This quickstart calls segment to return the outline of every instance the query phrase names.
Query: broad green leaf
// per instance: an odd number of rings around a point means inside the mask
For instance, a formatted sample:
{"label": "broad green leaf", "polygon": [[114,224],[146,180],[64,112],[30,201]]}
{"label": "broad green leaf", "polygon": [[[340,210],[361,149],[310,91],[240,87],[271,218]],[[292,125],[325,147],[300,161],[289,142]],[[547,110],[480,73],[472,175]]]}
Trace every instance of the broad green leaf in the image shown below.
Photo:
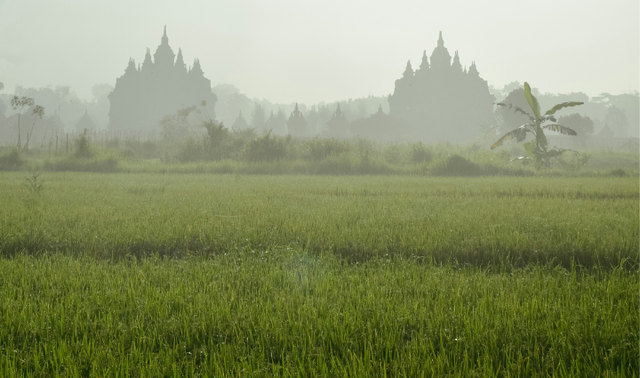
{"label": "broad green leaf", "polygon": [[532,140],[532,141],[525,143],[524,144],[524,148],[528,155],[532,157],[535,157],[535,152],[534,154],[535,148],[535,140]]}
{"label": "broad green leaf", "polygon": [[570,128],[557,124],[549,124],[542,127],[556,132],[560,132],[561,134],[570,135],[577,135],[577,132]]}
{"label": "broad green leaf", "polygon": [[530,85],[526,82],[524,84],[525,96],[527,100],[533,111],[536,118],[540,118],[541,117],[539,104],[538,101],[535,96],[531,93],[531,89]]}
{"label": "broad green leaf", "polygon": [[550,158],[559,156],[563,154],[565,150],[563,149],[555,149],[547,152],[547,157]]}
{"label": "broad green leaf", "polygon": [[511,104],[499,103],[494,103],[497,105],[509,108],[509,109],[514,108],[515,110],[513,111],[521,113],[529,117],[532,122],[535,120],[533,116],[524,110],[520,107],[516,105]]}
{"label": "broad green leaf", "polygon": [[524,125],[516,129],[511,131],[504,135],[489,148],[493,149],[502,145],[505,141],[509,140],[514,139],[519,142],[525,139],[527,130]]}
{"label": "broad green leaf", "polygon": [[583,102],[565,102],[556,105],[545,113],[545,115],[550,115],[554,114],[557,111],[563,108],[576,106],[584,104]]}

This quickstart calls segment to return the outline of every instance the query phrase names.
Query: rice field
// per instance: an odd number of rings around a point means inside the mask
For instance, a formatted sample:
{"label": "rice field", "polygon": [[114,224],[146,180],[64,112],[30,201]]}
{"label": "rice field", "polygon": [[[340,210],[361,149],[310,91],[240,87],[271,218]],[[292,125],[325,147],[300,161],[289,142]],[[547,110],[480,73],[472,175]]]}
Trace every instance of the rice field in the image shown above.
{"label": "rice field", "polygon": [[639,184],[637,178],[496,177],[456,178],[365,176],[281,176],[46,173],[39,176],[13,172],[0,175],[0,376],[265,376],[461,376],[639,376]]}

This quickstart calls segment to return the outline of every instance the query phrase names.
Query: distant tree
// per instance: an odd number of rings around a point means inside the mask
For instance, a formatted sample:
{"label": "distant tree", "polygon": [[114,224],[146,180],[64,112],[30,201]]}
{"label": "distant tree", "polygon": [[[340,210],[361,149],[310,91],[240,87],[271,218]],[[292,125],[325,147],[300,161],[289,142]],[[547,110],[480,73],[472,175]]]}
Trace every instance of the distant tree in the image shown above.
{"label": "distant tree", "polygon": [[[515,112],[510,109],[498,106],[495,113],[499,126],[500,133],[505,133],[529,122],[529,117],[519,112]],[[523,88],[519,88],[511,91],[504,99],[501,103],[509,104],[525,109],[529,107]]]}
{"label": "distant tree", "polygon": [[558,118],[558,123],[563,125],[576,131],[578,135],[576,135],[581,145],[584,147],[586,139],[593,134],[594,128],[594,123],[592,119],[587,116],[583,116],[577,113],[568,115],[562,116]]}
{"label": "distant tree", "polygon": [[607,108],[602,116],[606,116],[606,112],[610,106],[614,106],[624,111],[627,121],[626,135],[631,136],[640,137],[640,95],[637,91],[633,93],[626,93],[618,95],[612,95],[605,92],[598,97],[594,98],[607,105]]}
{"label": "distant tree", "polygon": [[21,146],[21,121],[22,111],[25,107],[28,108],[34,106],[34,99],[24,96],[20,97],[14,96],[11,101],[11,105],[14,110],[18,110],[18,150]]}
{"label": "distant tree", "polygon": [[626,137],[627,135],[628,121],[624,110],[614,105],[609,107],[607,112],[605,116],[605,122],[613,132],[615,137]]}
{"label": "distant tree", "polygon": [[273,130],[274,134],[277,135],[286,135],[287,133],[287,118],[286,114],[282,108],[279,108],[277,113],[275,115],[275,122],[276,126]]}
{"label": "distant tree", "polygon": [[102,98],[104,98],[108,96],[114,89],[114,87],[108,84],[97,84],[93,86],[92,85],[91,92],[94,97],[96,101]]}
{"label": "distant tree", "polygon": [[[555,131],[568,135],[577,135],[576,131],[570,128],[557,124],[554,115],[558,110],[583,104],[583,102],[566,102],[556,105],[552,108],[542,115],[537,98],[531,92],[531,88],[526,81],[524,84],[524,93],[528,104],[531,109],[533,114],[529,113],[517,105],[501,103],[496,104],[527,116],[529,118],[529,122],[507,133],[495,142],[490,148],[493,149],[502,145],[504,141],[514,139],[518,142],[525,140],[527,133],[531,133],[535,139],[525,144],[525,149],[532,154],[535,160],[536,169],[547,168],[550,166],[550,158],[563,154],[563,150],[554,149],[549,151],[548,147],[547,139],[544,133],[544,129]],[[550,121],[555,123],[545,124]]]}
{"label": "distant tree", "polygon": [[224,126],[222,122],[217,122],[210,120],[203,123],[203,126],[206,128],[207,132],[205,139],[205,149],[210,159],[217,160],[225,159],[227,153],[226,149],[229,138],[229,130]]}
{"label": "distant tree", "polygon": [[24,149],[28,151],[28,147],[37,119],[42,119],[42,118],[44,114],[44,107],[40,106],[41,105],[36,105],[32,110],[32,114],[34,118],[31,129],[30,130],[27,134],[27,141],[26,141]]}
{"label": "distant tree", "polygon": [[[0,114],[4,114],[5,110],[6,110],[6,106],[3,101],[0,100]],[[1,81],[0,83],[0,90],[1,92],[4,88],[4,85]]]}
{"label": "distant tree", "polygon": [[254,101],[254,106],[252,114],[251,127],[259,131],[263,130],[265,125],[266,117],[264,108],[258,103]]}

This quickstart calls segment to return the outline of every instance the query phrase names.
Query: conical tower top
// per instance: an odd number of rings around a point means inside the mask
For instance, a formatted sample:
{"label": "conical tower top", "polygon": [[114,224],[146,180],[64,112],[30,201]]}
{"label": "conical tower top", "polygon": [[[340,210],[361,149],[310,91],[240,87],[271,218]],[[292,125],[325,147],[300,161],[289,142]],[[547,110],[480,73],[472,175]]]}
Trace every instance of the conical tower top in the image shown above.
{"label": "conical tower top", "polygon": [[433,51],[430,58],[431,68],[437,70],[449,68],[451,65],[451,56],[444,45],[444,42],[442,36],[442,32],[440,32],[438,41],[437,46]]}
{"label": "conical tower top", "polygon": [[419,68],[421,69],[419,70],[427,70],[429,67],[428,58],[426,52],[426,50],[424,50],[423,53],[421,64]]}
{"label": "conical tower top", "polygon": [[411,65],[410,60],[407,63],[406,68],[403,74],[404,77],[409,77],[413,76],[414,72]]}
{"label": "conical tower top", "polygon": [[163,45],[167,45],[168,43],[168,39],[166,30],[166,26],[165,24],[163,35],[161,41]]}

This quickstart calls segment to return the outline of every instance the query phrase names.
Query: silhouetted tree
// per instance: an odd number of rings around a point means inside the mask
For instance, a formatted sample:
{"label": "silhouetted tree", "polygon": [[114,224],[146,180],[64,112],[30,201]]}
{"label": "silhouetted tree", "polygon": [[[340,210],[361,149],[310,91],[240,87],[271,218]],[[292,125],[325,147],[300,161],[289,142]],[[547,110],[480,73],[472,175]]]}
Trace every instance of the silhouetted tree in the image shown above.
{"label": "silhouetted tree", "polygon": [[613,132],[615,137],[626,137],[627,135],[628,121],[624,110],[613,105],[609,107],[605,117],[605,122],[610,128]]}
{"label": "silhouetted tree", "polygon": [[17,146],[19,150],[21,147],[21,122],[22,110],[26,107],[30,107],[34,105],[34,100],[35,99],[23,96],[22,97],[14,96],[11,101],[11,105],[14,110],[18,110],[18,139]]}
{"label": "silhouetted tree", "polygon": [[558,123],[571,129],[577,132],[577,137],[580,144],[584,147],[587,138],[590,137],[594,130],[594,123],[592,119],[587,116],[583,116],[575,112],[574,114],[562,116],[558,118]]}
{"label": "silhouetted tree", "polygon": [[266,119],[265,114],[264,108],[258,103],[254,101],[254,108],[252,113],[252,117],[251,126],[253,128],[257,131],[262,131],[264,128]]}
{"label": "silhouetted tree", "polygon": [[[505,133],[529,122],[529,117],[519,112],[514,112],[513,110],[498,106],[495,111],[496,117],[499,127],[501,133]],[[502,102],[502,103],[509,104],[525,109],[529,108],[524,92],[524,88],[517,88],[519,89],[512,90]]]}

